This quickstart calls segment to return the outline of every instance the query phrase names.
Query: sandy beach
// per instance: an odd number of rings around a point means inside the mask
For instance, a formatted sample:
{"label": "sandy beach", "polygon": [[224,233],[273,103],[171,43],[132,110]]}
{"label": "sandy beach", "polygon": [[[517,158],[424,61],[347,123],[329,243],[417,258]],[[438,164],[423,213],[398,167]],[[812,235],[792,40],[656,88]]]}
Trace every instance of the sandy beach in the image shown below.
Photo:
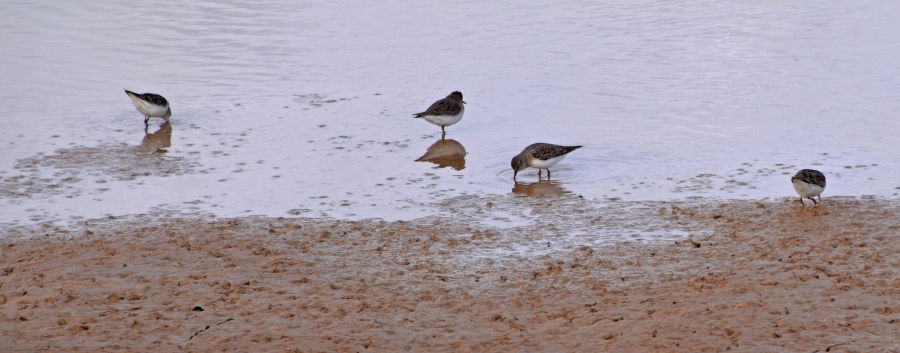
{"label": "sandy beach", "polygon": [[[4,352],[74,351],[112,352],[135,351],[342,352],[445,351],[501,352],[773,352],[900,352],[900,256],[898,203],[874,198],[831,197],[821,207],[805,210],[795,198],[772,201],[666,202],[642,211],[647,222],[694,223],[709,227],[678,241],[621,242],[524,255],[503,252],[504,243],[547,233],[547,228],[492,228],[435,216],[408,222],[359,221],[271,218],[136,220],[112,219],[70,228],[42,227],[11,229],[0,243],[0,346]],[[547,200],[527,199],[533,208]]]}

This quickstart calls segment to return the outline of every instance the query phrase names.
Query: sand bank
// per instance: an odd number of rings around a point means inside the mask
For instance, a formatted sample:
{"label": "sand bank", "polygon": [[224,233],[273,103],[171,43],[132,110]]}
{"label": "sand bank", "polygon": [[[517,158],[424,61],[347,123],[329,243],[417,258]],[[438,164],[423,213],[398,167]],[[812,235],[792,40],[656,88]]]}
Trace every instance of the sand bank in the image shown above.
{"label": "sand bank", "polygon": [[[831,197],[819,209],[805,210],[794,200],[656,203],[635,212],[649,224],[691,224],[705,227],[678,240],[627,241],[557,248],[549,225],[498,228],[447,217],[432,217],[406,222],[258,218],[96,222],[72,228],[45,227],[10,229],[0,244],[0,341],[3,352],[95,351],[391,352],[395,351],[642,352],[772,352],[845,352],[900,351],[900,207],[894,201]],[[544,244],[554,251],[513,253],[507,244]],[[615,217],[594,209],[588,215],[600,230]]]}

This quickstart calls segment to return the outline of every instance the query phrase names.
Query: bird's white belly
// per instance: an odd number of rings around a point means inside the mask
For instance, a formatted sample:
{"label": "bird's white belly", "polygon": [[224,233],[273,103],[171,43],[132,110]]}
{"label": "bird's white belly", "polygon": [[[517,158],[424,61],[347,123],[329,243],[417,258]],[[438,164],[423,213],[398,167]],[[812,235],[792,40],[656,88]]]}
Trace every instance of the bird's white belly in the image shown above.
{"label": "bird's white belly", "polygon": [[155,117],[164,117],[167,113],[168,108],[160,106],[148,104],[146,110],[146,116]]}
{"label": "bird's white belly", "polygon": [[545,160],[533,159],[530,164],[530,167],[541,169],[547,169],[564,159],[566,155],[556,157]]}
{"label": "bird's white belly", "polygon": [[820,186],[812,184],[808,184],[798,180],[792,180],[792,183],[795,190],[801,197],[808,198],[819,196],[823,192],[824,188]]}
{"label": "bird's white belly", "polygon": [[156,117],[163,117],[167,114],[167,109],[166,107],[150,104],[142,100],[138,99],[134,97],[131,97],[136,109],[140,112],[145,116]]}
{"label": "bird's white belly", "polygon": [[464,109],[459,114],[455,115],[440,115],[436,116],[434,115],[430,115],[422,116],[422,118],[431,123],[440,126],[450,126],[455,124],[459,122],[462,118],[464,114]]}

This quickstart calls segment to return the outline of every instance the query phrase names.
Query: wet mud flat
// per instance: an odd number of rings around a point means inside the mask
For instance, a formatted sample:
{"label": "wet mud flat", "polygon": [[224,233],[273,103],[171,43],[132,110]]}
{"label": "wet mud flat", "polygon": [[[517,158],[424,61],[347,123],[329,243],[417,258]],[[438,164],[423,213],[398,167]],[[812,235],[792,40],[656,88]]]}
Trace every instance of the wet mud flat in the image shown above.
{"label": "wet mud flat", "polygon": [[[463,351],[766,352],[900,352],[900,241],[900,203],[876,198],[826,197],[821,207],[806,211],[794,198],[771,201],[716,201],[700,200],[597,206],[576,197],[540,198],[474,198],[467,200],[464,215],[515,207],[528,208],[531,216],[552,221],[499,227],[460,215],[391,222],[376,220],[349,221],[294,218],[174,219],[161,218],[96,221],[65,228],[50,226],[9,228],[0,243],[0,345],[7,352],[72,351],[197,351],[310,352]],[[652,229],[687,229],[679,239],[590,241],[592,231],[598,234],[620,222],[651,225]],[[580,227],[548,237],[576,220],[587,219]],[[523,251],[507,251],[512,244],[526,244]]]}

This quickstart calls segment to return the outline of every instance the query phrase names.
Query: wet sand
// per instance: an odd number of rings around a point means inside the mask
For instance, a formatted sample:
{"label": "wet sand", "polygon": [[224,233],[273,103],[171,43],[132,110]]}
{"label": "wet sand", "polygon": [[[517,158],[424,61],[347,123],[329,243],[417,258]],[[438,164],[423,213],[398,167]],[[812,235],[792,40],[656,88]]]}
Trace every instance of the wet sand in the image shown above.
{"label": "wet sand", "polygon": [[[635,211],[648,224],[694,224],[703,228],[678,241],[623,241],[558,248],[548,240],[551,251],[520,254],[501,251],[511,242],[542,241],[553,225],[496,228],[472,221],[433,217],[404,222],[264,218],[169,220],[98,220],[70,228],[45,227],[8,229],[0,244],[0,345],[3,352],[76,351],[415,352],[435,351],[520,352],[729,352],[899,352],[900,323],[900,207],[896,201],[868,198],[829,197],[820,208],[805,210],[793,198],[774,201],[703,201],[656,203]],[[579,216],[579,208],[569,208],[574,217],[592,217],[599,232],[614,218],[599,207]],[[557,199],[521,198],[531,207]],[[487,202],[483,207],[513,207]]]}

